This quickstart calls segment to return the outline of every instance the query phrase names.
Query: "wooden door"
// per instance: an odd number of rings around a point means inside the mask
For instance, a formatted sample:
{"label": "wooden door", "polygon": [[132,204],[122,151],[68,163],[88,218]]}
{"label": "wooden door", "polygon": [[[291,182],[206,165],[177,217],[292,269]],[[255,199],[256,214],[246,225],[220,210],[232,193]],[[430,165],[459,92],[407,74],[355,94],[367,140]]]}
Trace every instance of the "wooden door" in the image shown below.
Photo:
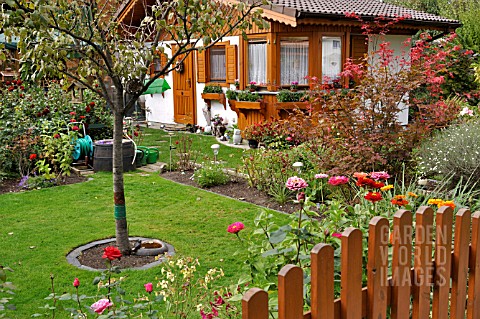
{"label": "wooden door", "polygon": [[191,53],[183,60],[183,65],[177,68],[173,73],[174,110],[174,119],[176,123],[187,124],[196,124],[196,116],[195,112],[196,108],[195,97],[195,85],[196,81],[194,75],[194,64],[193,53]]}

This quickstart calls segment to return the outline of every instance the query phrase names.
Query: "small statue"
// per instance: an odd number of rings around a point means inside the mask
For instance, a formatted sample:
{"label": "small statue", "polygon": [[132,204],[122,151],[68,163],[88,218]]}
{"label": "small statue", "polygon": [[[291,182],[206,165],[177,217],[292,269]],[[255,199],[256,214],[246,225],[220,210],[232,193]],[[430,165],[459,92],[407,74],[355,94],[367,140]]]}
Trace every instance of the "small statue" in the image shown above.
{"label": "small statue", "polygon": [[206,120],[207,124],[206,126],[211,126],[211,108],[206,102],[204,106],[202,109],[203,114]]}

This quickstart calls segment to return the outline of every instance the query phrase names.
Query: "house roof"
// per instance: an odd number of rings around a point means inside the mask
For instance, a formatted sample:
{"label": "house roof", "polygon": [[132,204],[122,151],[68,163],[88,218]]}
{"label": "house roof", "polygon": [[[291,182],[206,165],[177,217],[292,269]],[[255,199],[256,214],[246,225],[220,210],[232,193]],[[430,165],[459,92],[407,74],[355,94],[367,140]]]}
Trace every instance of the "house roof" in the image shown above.
{"label": "house roof", "polygon": [[[462,25],[459,21],[446,18],[424,12],[406,8],[376,0],[271,0],[271,5],[267,6],[263,6],[264,10],[264,17],[294,26],[298,25],[301,20],[311,18],[315,19],[348,20],[355,21],[355,18],[346,18],[345,13],[354,13],[360,16],[365,20],[372,19],[381,16],[391,18],[408,16],[401,24],[408,24],[418,29],[423,26],[426,28],[445,29],[452,30]],[[144,13],[145,2],[148,4],[151,0],[142,1],[136,0],[125,0],[114,15],[122,21],[126,14],[130,13],[134,21],[141,21]],[[221,0],[219,1],[234,2],[243,0]]]}
{"label": "house roof", "polygon": [[424,12],[406,8],[376,0],[271,0],[273,10],[278,12],[280,8],[283,14],[292,15],[291,9],[295,10],[296,19],[309,18],[346,18],[344,13],[354,13],[365,19],[383,16],[389,18],[408,16],[405,22],[439,26],[451,27],[455,28],[461,25],[459,21],[446,18]]}

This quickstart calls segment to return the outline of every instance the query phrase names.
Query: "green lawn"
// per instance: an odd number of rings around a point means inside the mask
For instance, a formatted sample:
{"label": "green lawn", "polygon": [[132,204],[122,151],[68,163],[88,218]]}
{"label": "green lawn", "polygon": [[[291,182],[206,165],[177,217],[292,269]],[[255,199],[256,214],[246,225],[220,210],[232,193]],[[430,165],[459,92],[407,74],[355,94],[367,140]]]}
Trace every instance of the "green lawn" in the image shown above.
{"label": "green lawn", "polygon": [[[210,147],[214,144],[218,144],[215,137],[209,135],[193,134],[182,132],[175,132],[171,139],[173,147],[179,147],[174,143],[180,140],[182,135],[193,138],[192,149],[201,153],[202,155],[198,157],[197,162],[208,161],[213,160],[213,153]],[[160,150],[159,161],[169,163],[170,149],[170,137],[166,131],[147,128],[142,128],[144,131],[144,138],[141,145],[146,146],[155,146]],[[232,168],[240,167],[242,164],[242,155],[244,151],[243,149],[230,147],[222,145],[221,146],[218,157],[218,160],[223,161],[227,167]],[[174,162],[176,158],[176,150],[172,150],[172,156]]]}
{"label": "green lawn", "polygon": [[[97,289],[91,283],[97,273],[77,269],[66,262],[65,255],[73,248],[91,241],[115,236],[115,225],[113,216],[112,179],[111,173],[96,173],[91,180],[84,183],[26,192],[0,195],[0,243],[0,264],[13,268],[15,272],[8,277],[18,288],[14,300],[18,310],[10,314],[15,318],[26,318],[48,302],[42,299],[50,293],[50,274],[55,274],[57,292],[73,292],[72,281],[77,276],[82,284],[82,293],[93,296]],[[247,232],[252,231],[253,219],[260,208],[250,204],[227,198],[198,189],[177,184],[153,174],[146,176],[138,172],[125,174],[125,188],[130,235],[159,238],[173,244],[178,254],[200,258],[202,271],[214,267],[222,267],[225,272],[224,284],[230,284],[236,281],[243,272],[242,266],[243,260],[242,255],[233,255],[241,247],[235,236],[226,232],[227,225],[239,220],[245,223]],[[129,292],[141,292],[145,282],[154,282],[159,272],[159,267],[144,271],[124,271],[128,278],[123,286]],[[278,219],[287,219],[284,215],[274,213]]]}

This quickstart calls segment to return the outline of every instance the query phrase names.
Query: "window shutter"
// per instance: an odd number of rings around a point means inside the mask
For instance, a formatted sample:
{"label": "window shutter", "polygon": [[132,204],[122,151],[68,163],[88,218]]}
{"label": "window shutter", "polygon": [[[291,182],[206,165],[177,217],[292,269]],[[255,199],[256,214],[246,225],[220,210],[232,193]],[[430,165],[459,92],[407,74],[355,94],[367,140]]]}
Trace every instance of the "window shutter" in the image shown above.
{"label": "window shutter", "polygon": [[[167,64],[168,58],[166,54],[165,53],[161,53],[160,56],[160,62],[162,66],[165,66]],[[166,76],[164,75],[163,75],[159,78],[163,78]]]}
{"label": "window shutter", "polygon": [[203,83],[207,82],[206,69],[206,50],[202,50],[201,52],[197,50],[197,82],[202,83]]}
{"label": "window shutter", "polygon": [[226,48],[226,82],[230,84],[233,84],[237,78],[237,46],[233,45],[227,45]]}

